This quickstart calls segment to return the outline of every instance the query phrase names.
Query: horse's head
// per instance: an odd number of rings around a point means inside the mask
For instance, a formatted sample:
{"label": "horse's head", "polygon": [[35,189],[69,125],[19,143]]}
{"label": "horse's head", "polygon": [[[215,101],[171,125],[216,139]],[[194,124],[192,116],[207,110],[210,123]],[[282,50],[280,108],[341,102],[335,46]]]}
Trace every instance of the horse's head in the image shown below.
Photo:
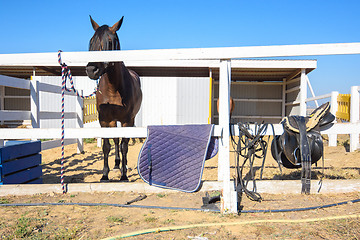
{"label": "horse's head", "polygon": [[[101,51],[116,50],[120,50],[120,44],[119,39],[116,32],[120,29],[123,21],[123,17],[116,23],[111,27],[107,25],[100,26],[90,17],[91,23],[93,28],[95,32],[93,36],[90,40],[89,47],[89,51]],[[86,67],[86,72],[88,77],[92,79],[97,80],[101,75],[105,73],[109,62],[89,62]]]}

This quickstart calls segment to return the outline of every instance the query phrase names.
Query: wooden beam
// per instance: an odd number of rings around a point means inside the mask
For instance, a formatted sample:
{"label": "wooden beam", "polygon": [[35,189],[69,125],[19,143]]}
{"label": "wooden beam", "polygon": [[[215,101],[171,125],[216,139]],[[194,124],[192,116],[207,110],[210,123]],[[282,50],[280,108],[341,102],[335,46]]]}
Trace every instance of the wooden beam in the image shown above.
{"label": "wooden beam", "polygon": [[[282,57],[295,56],[337,55],[350,54],[360,54],[360,43],[336,43],[334,44],[315,44],[293,45],[265,46],[243,47],[209,48],[177,49],[143,50],[104,51],[64,52],[61,55],[63,62],[70,66],[84,66],[87,62],[124,61],[143,61],[166,60],[200,60],[223,59],[248,58]],[[51,53],[36,53],[14,54],[0,54],[0,66],[59,66],[57,52]]]}

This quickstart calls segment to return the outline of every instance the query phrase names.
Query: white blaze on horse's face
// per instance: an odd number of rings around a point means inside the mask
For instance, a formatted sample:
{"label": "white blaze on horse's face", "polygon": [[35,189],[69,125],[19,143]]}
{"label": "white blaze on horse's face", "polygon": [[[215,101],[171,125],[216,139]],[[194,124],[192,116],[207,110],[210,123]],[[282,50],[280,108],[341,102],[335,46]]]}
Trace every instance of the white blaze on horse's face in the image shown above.
{"label": "white blaze on horse's face", "polygon": [[[111,27],[104,25],[100,27],[90,16],[91,23],[93,28],[95,32],[89,43],[89,51],[103,51],[116,50],[120,50],[120,44],[119,39],[116,32],[120,29],[123,21],[123,17],[116,23]],[[105,73],[107,69],[108,63],[98,62],[89,62],[86,67],[86,72],[89,78],[96,80],[103,74]]]}

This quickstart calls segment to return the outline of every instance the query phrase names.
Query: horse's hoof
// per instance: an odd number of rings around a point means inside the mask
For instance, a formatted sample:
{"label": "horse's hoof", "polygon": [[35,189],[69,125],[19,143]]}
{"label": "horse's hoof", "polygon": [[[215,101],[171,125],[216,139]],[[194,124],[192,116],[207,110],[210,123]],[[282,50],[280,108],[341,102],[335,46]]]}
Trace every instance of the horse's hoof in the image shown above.
{"label": "horse's hoof", "polygon": [[109,182],[109,178],[107,176],[103,176],[100,180],[100,182]]}
{"label": "horse's hoof", "polygon": [[115,166],[113,169],[114,172],[116,172],[120,171],[120,167],[119,166]]}
{"label": "horse's hoof", "polygon": [[129,182],[129,180],[127,176],[122,176],[120,179],[120,181]]}

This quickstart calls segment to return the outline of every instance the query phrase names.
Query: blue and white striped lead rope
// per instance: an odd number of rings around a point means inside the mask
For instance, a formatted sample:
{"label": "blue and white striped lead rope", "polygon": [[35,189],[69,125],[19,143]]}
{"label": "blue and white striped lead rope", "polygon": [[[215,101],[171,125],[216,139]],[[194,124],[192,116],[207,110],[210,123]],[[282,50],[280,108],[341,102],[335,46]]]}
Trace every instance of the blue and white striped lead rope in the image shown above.
{"label": "blue and white striped lead rope", "polygon": [[[61,94],[62,98],[61,105],[61,183],[63,194],[67,193],[65,188],[64,181],[64,111],[64,104],[65,90],[69,92],[74,92],[79,97],[84,98],[92,96],[96,93],[98,87],[95,88],[94,92],[89,95],[84,97],[83,95],[79,94],[79,92],[75,89],[73,81],[71,72],[67,65],[64,63],[62,63],[61,56],[61,50],[59,50],[58,53],[58,62],[61,66],[62,70],[61,69],[62,81]],[[73,90],[68,90],[66,87],[66,79],[69,78],[71,85],[71,89]]]}

